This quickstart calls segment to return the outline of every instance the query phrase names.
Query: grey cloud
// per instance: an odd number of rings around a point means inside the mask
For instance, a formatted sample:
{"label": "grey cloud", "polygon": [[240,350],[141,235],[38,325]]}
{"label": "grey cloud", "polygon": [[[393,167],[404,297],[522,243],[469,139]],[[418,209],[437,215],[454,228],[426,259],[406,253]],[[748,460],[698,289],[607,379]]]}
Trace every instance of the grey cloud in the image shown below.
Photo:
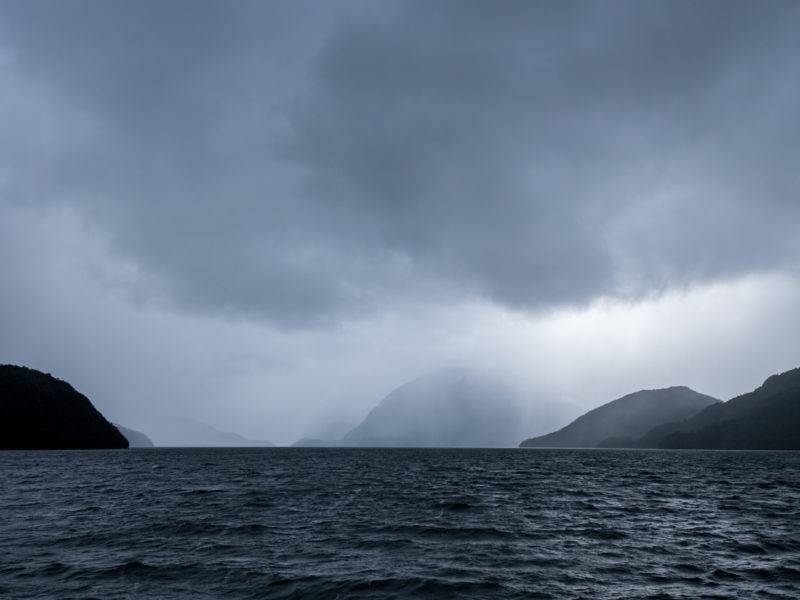
{"label": "grey cloud", "polygon": [[564,11],[542,4],[502,4],[509,18],[499,20],[497,6],[485,3],[414,4],[404,18],[376,27],[372,22],[340,26],[316,61],[316,92],[296,118],[296,156],[310,166],[320,189],[346,189],[331,201],[345,203],[371,227],[382,229],[385,241],[436,267],[439,277],[472,281],[499,302],[525,306],[578,301],[631,288],[631,266],[636,273],[636,291],[791,263],[799,206],[787,204],[786,190],[795,189],[793,160],[799,141],[785,132],[798,125],[798,101],[796,7],[784,3],[757,8],[742,4],[605,4]]}
{"label": "grey cloud", "polygon": [[[360,3],[4,2],[0,4],[0,45],[12,59],[0,71],[5,86],[14,85],[22,105],[14,122],[0,120],[7,146],[0,156],[11,183],[2,188],[0,201],[68,203],[109,232],[115,250],[148,272],[153,290],[192,310],[238,312],[287,324],[318,324],[366,314],[409,298],[483,296],[505,305],[528,308],[585,302],[601,295],[640,294],[669,286],[796,266],[800,217],[796,172],[800,97],[800,7],[795,3],[644,3],[452,2]],[[46,104],[56,138],[28,139]]]}

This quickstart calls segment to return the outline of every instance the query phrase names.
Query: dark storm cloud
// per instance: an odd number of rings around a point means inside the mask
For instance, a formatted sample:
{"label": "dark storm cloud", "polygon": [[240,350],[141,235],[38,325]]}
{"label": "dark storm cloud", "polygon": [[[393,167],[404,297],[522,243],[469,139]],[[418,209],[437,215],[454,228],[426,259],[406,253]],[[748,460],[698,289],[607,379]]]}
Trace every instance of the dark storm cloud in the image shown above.
{"label": "dark storm cloud", "polygon": [[[13,119],[0,117],[5,142],[3,200],[26,203],[47,201],[72,204],[109,232],[117,251],[141,264],[156,292],[190,309],[239,311],[285,323],[312,323],[370,312],[375,306],[424,294],[483,295],[505,305],[530,308],[587,301],[601,294],[633,294],[753,271],[796,268],[800,222],[796,160],[800,147],[800,6],[793,2],[613,3],[480,2],[330,3],[1,2],[4,85],[18,95]],[[33,136],[46,109],[49,135]]]}

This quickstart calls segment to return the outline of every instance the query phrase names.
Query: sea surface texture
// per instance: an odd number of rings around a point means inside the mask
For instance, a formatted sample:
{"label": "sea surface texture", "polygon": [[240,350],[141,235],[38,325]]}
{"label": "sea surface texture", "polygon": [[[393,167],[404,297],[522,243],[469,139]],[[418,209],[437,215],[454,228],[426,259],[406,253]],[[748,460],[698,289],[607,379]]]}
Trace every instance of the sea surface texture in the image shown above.
{"label": "sea surface texture", "polygon": [[0,598],[149,598],[172,599],[233,598],[736,598],[800,598],[800,453],[650,451],[337,449],[270,448],[266,449],[176,449],[0,453]]}

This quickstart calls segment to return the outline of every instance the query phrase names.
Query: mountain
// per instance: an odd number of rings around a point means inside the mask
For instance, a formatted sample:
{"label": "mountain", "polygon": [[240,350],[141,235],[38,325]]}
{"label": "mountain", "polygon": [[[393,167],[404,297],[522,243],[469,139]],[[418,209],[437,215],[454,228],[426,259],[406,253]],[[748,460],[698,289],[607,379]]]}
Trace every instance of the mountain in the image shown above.
{"label": "mountain", "polygon": [[521,447],[580,447],[578,448],[630,446],[634,440],[658,425],[688,418],[705,408],[720,403],[717,399],[694,391],[684,385],[662,389],[642,390],[622,397],[607,403],[586,413],[558,431],[542,436],[527,439],[520,444]]}
{"label": "mountain", "polygon": [[148,436],[141,432],[124,427],[118,424],[113,424],[127,440],[130,448],[151,448],[155,446]]}
{"label": "mountain", "polygon": [[649,432],[634,444],[640,446],[667,448],[796,450],[800,448],[800,368],[769,377],[757,390],[736,397],[726,402],[710,406],[689,419],[664,425]]}
{"label": "mountain", "polygon": [[12,365],[0,365],[0,449],[81,449],[128,448],[128,441],[92,404],[87,397],[76,391],[71,385],[48,374],[29,368]]}
{"label": "mountain", "polygon": [[236,433],[221,431],[202,422],[187,418],[173,417],[164,417],[150,423],[146,428],[156,446],[181,447],[266,447],[273,446],[272,442],[248,439]]}
{"label": "mountain", "polygon": [[345,435],[340,445],[415,447],[435,446],[448,447],[512,447],[531,424],[544,428],[557,419],[559,408],[555,406],[542,406],[538,413],[531,413],[526,399],[497,376],[470,370],[446,369],[427,375],[398,387],[383,399],[360,424]]}

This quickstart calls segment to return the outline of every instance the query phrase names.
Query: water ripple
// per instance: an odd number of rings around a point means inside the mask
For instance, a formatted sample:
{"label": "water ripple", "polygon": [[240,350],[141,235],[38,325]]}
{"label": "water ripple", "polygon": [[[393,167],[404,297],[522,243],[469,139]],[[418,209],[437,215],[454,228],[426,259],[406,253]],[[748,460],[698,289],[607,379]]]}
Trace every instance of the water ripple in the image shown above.
{"label": "water ripple", "polygon": [[0,596],[17,599],[157,597],[172,600],[215,598],[525,598],[559,599],[800,598],[800,453],[631,451],[292,449],[271,448],[0,453]]}

